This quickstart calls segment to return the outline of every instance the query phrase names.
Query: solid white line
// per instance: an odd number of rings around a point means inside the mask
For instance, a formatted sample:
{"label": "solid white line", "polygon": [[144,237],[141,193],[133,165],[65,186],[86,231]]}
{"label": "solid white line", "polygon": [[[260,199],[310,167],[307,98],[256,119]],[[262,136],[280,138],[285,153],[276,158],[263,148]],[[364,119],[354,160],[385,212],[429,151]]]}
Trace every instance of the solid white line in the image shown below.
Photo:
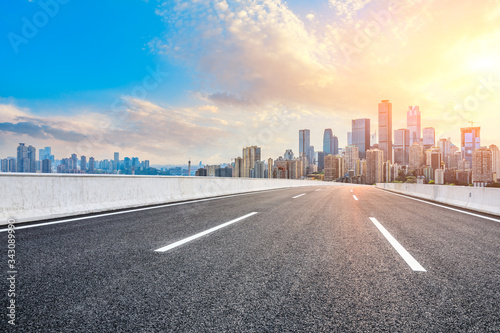
{"label": "solid white line", "polygon": [[[148,210],[161,208],[188,204],[207,201],[223,199],[233,197],[255,194],[266,192],[286,190],[291,188],[285,188],[283,189],[278,189],[259,191],[247,193],[237,194],[218,197],[202,199],[195,200],[182,202],[172,203],[150,207],[137,208],[118,212],[105,213],[96,215],[73,218],[68,219],[49,222],[19,226],[14,227],[16,230],[23,229],[31,228],[49,225],[76,221],[89,219],[110,216],[129,213]],[[4,229],[0,229],[0,232],[5,232],[10,229],[6,228]]]}
{"label": "solid white line", "polygon": [[253,212],[251,213],[243,216],[233,220],[227,222],[207,230],[186,238],[166,246],[155,250],[157,252],[165,252],[172,249],[189,242],[206,235],[237,222],[254,215],[258,213],[257,212]]}
{"label": "solid white line", "polygon": [[414,200],[428,204],[451,210],[454,211],[459,212],[473,216],[481,218],[486,219],[500,223],[500,219],[497,219],[465,211],[458,209],[453,208],[423,200],[419,199],[409,196],[403,195],[385,190],[381,190],[383,189],[375,188],[377,189],[387,193],[400,196],[405,198]]}
{"label": "solid white line", "polygon": [[369,220],[370,219],[400,255],[412,269],[414,271],[418,271],[427,272],[411,255],[407,250],[403,248],[401,244],[378,222],[376,218],[370,216]]}
{"label": "solid white line", "polygon": [[294,197],[293,198],[293,199],[306,195],[306,193],[304,193],[299,195],[298,195]]}
{"label": "solid white line", "polygon": [[358,197],[357,199],[356,195],[353,195],[353,198],[357,201],[358,201]]}
{"label": "solid white line", "polygon": [[317,191],[321,191],[321,189],[316,189],[318,190],[314,190]]}

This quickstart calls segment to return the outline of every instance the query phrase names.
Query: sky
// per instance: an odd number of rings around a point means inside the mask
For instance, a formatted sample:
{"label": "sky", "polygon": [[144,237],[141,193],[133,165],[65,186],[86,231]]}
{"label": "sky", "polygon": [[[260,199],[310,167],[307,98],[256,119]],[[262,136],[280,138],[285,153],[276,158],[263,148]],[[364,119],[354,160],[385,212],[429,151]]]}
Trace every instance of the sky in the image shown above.
{"label": "sky", "polygon": [[57,160],[75,154],[111,160],[115,151],[125,156],[149,159],[152,164],[184,164],[189,159],[209,164],[227,163],[241,154],[242,146],[261,145],[263,158],[278,158],[289,148],[298,154],[298,130],[311,129],[311,144],[321,151],[324,128],[331,128],[342,146],[346,146],[352,118],[371,118],[372,134],[376,131],[378,102],[387,99],[393,104],[393,129],[405,128],[407,106],[418,105],[422,113],[422,127],[436,127],[436,139],[449,137],[460,146],[460,128],[469,126],[469,120],[481,127],[481,145],[500,144],[500,0],[455,1],[447,0],[410,0],[406,1],[348,0],[279,1],[227,0],[122,1],[20,0],[0,3],[0,158],[16,155],[16,146],[21,142],[40,148],[50,146]]}

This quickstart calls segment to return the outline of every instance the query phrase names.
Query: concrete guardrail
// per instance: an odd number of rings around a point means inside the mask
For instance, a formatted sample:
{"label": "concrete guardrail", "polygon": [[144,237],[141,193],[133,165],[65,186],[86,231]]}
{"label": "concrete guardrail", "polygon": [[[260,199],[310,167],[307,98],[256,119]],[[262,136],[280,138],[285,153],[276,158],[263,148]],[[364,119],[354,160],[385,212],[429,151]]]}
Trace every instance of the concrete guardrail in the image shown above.
{"label": "concrete guardrail", "polygon": [[7,224],[8,218],[13,218],[17,222],[35,221],[54,218],[128,208],[160,204],[179,201],[282,188],[303,186],[344,185],[339,183],[304,180],[232,178],[197,177],[141,176],[118,175],[53,174],[0,173],[0,225]]}
{"label": "concrete guardrail", "polygon": [[496,215],[500,215],[500,188],[472,187],[422,184],[389,183],[377,183],[377,187],[394,192],[434,201],[458,207]]}

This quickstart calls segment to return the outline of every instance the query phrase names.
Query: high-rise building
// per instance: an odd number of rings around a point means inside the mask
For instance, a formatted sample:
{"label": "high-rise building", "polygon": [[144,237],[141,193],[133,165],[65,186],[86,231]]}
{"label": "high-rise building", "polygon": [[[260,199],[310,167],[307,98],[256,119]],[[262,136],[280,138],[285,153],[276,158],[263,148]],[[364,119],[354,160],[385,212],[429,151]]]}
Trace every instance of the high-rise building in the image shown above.
{"label": "high-rise building", "polygon": [[359,158],[364,159],[366,156],[365,151],[370,148],[370,119],[365,118],[359,119],[352,120],[352,139],[351,137],[352,144],[359,148]]}
{"label": "high-rise building", "polygon": [[495,172],[497,177],[500,178],[500,152],[499,147],[493,144],[489,146],[489,148],[492,153],[492,172]]}
{"label": "high-rise building", "polygon": [[389,100],[382,100],[378,105],[378,121],[379,149],[383,151],[384,155],[383,156],[384,161],[393,161],[392,156],[392,103],[389,102]]}
{"label": "high-rise building", "polygon": [[233,177],[243,177],[244,172],[243,171],[243,159],[240,157],[236,157],[238,158],[235,158],[234,166]]}
{"label": "high-rise building", "polygon": [[314,146],[310,146],[309,151],[309,164],[311,165],[315,165],[315,155]]}
{"label": "high-rise building", "polygon": [[95,159],[92,157],[90,157],[89,160],[89,164],[88,173],[93,174],[95,171]]}
{"label": "high-rise building", "polygon": [[120,169],[119,162],[120,164],[119,153],[120,152],[114,152],[114,158],[113,162],[114,171],[116,171]]}
{"label": "high-rise building", "polygon": [[410,145],[411,145],[415,142],[420,142],[421,136],[421,113],[419,109],[419,106],[409,106],[407,113],[407,129],[409,130],[410,140]]}
{"label": "high-rise building", "polygon": [[356,164],[359,160],[359,149],[356,145],[351,145],[346,147],[345,155],[345,159],[347,164],[347,171],[354,170],[356,169]]}
{"label": "high-rise building", "polygon": [[410,137],[410,129],[399,129],[394,131],[394,163],[401,165],[409,165],[409,159]]}
{"label": "high-rise building", "polygon": [[36,172],[36,148],[31,146],[26,147],[24,143],[20,143],[17,149],[17,172]]}
{"label": "high-rise building", "polygon": [[492,154],[491,150],[485,147],[481,147],[474,150],[472,154],[472,182],[479,182],[490,183],[493,181],[492,160]]}
{"label": "high-rise building", "polygon": [[339,156],[329,155],[328,155],[324,157],[324,180],[327,181],[334,181],[341,177],[340,163],[341,159]]}
{"label": "high-rise building", "polygon": [[294,159],[294,154],[292,150],[291,149],[287,149],[284,154],[284,159],[286,160],[290,160]]}
{"label": "high-rise building", "polygon": [[475,150],[480,148],[480,127],[467,127],[465,128],[461,128],[461,145],[462,157],[472,165],[472,155]]}
{"label": "high-rise building", "polygon": [[427,127],[423,129],[423,141],[424,151],[431,148],[435,146],[436,142],[435,141],[435,129],[431,127]]}
{"label": "high-rise building", "polygon": [[254,166],[255,162],[261,160],[261,148],[256,146],[249,146],[251,147],[247,147],[243,148],[242,154],[243,158],[243,177],[249,178],[250,176],[250,171]]}
{"label": "high-rise building", "polygon": [[266,178],[273,178],[273,173],[274,163],[272,158],[269,158],[268,161],[268,177]]}
{"label": "high-rise building", "polygon": [[265,178],[265,173],[266,169],[265,162],[263,161],[255,161],[253,169],[254,169],[254,173],[253,178]]}
{"label": "high-rise building", "polygon": [[80,166],[80,170],[84,172],[86,172],[87,168],[87,161],[86,156],[81,155],[83,156],[81,156]]}
{"label": "high-rise building", "polygon": [[319,151],[318,154],[318,172],[319,172],[323,171],[324,167],[324,163],[325,153],[323,151]]}
{"label": "high-rise building", "polygon": [[50,173],[52,172],[51,167],[51,160],[48,158],[44,158],[46,159],[42,160],[42,170],[41,168],[42,173]]}
{"label": "high-rise building", "polygon": [[433,148],[431,149],[430,158],[430,167],[434,170],[441,169],[444,163],[442,159],[442,155],[440,150],[437,148]]}
{"label": "high-rise building", "polygon": [[384,154],[382,150],[376,149],[371,149],[366,151],[366,183],[369,184],[379,183],[383,181],[383,172]]}
{"label": "high-rise building", "polygon": [[339,152],[339,146],[338,137],[334,135],[332,139],[332,143],[333,147],[332,152],[333,155],[337,155]]}
{"label": "high-rise building", "polygon": [[0,171],[3,172],[8,172],[8,159],[3,159],[1,160],[1,164]]}
{"label": "high-rise building", "polygon": [[323,150],[326,155],[331,154],[333,154],[332,149],[333,151],[332,142],[333,136],[332,129],[325,129],[324,133],[323,142]]}
{"label": "high-rise building", "polygon": [[299,130],[299,157],[306,156],[309,162],[310,158],[310,131],[309,129],[305,129],[303,130]]}
{"label": "high-rise building", "polygon": [[418,144],[419,143],[415,143],[411,145],[409,155],[409,169],[414,171],[419,169],[423,167],[424,163],[424,153],[422,145]]}
{"label": "high-rise building", "polygon": [[347,132],[347,143],[348,147],[350,145],[352,145],[352,132]]}

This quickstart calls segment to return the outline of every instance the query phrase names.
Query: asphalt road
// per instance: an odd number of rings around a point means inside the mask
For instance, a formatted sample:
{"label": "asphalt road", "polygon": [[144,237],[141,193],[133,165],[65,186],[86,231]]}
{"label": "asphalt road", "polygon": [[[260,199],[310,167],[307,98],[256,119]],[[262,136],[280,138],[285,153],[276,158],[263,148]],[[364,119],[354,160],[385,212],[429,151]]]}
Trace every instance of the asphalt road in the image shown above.
{"label": "asphalt road", "polygon": [[[7,324],[7,232],[0,232],[2,284],[2,318],[0,331],[39,332],[404,332],[500,332],[500,218],[495,221],[400,196],[370,187],[323,186],[278,190],[183,204],[16,230],[16,327]],[[185,239],[226,223],[235,222],[190,241]],[[183,240],[183,244],[163,252],[156,251]],[[250,213],[257,213],[237,221],[233,221]]]}

